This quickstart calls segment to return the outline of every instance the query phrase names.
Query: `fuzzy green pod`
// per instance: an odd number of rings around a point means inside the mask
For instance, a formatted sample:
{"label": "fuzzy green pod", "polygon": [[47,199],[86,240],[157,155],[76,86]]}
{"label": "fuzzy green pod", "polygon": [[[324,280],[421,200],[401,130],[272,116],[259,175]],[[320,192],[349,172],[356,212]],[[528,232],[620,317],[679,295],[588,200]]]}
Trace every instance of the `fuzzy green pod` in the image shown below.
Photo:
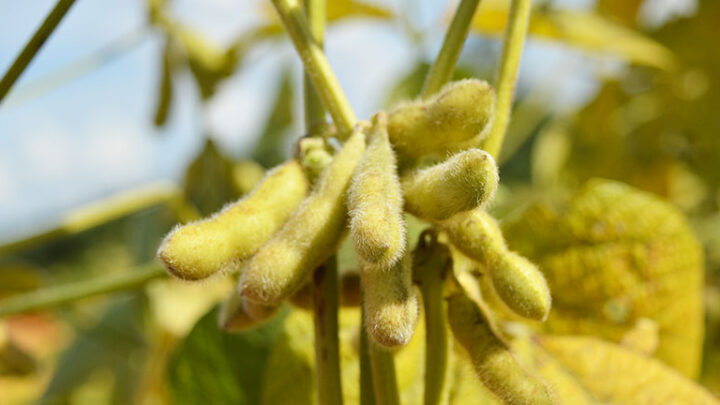
{"label": "fuzzy green pod", "polygon": [[362,159],[355,171],[348,193],[348,207],[350,219],[350,233],[355,250],[361,260],[387,268],[391,267],[403,255],[406,243],[405,226],[403,215],[403,207],[402,190],[398,179],[395,156],[387,136],[387,120],[384,113],[380,113],[375,116],[368,146]]}
{"label": "fuzzy green pod", "polygon": [[535,265],[525,258],[513,252],[506,252],[490,272],[492,284],[494,289],[505,304],[515,313],[526,318],[541,321],[546,319],[551,307],[551,297],[549,288],[543,275]]}
{"label": "fuzzy green pod", "polygon": [[549,289],[545,278],[535,265],[523,257],[507,249],[502,233],[495,220],[482,209],[476,209],[472,211],[460,213],[440,223],[440,227],[446,232],[450,240],[456,248],[466,255],[484,265],[490,271],[490,278],[495,291],[509,309],[515,313],[526,318],[536,320],[545,320],[551,307],[551,298]]}
{"label": "fuzzy green pod", "polygon": [[218,321],[220,328],[227,332],[242,332],[252,328],[267,320],[277,313],[279,307],[269,307],[243,300],[237,292],[233,292],[222,304],[219,312]]}
{"label": "fuzzy green pod", "polygon": [[270,171],[250,195],[229,206],[207,219],[178,227],[168,234],[158,250],[158,255],[169,272],[180,279],[191,280],[204,279],[219,271],[223,272],[237,269],[242,261],[254,254],[286,221],[308,193],[309,184],[298,162],[291,160]]}
{"label": "fuzzy green pod", "polygon": [[479,149],[471,149],[452,156],[444,162],[403,176],[402,183],[404,193],[406,210],[414,215],[422,218],[438,220],[446,219],[457,213],[474,209],[490,199],[497,188],[499,179],[497,167],[493,158],[486,152]]}
{"label": "fuzzy green pod", "polygon": [[449,152],[456,152],[478,144],[487,136],[494,115],[495,103],[495,95],[492,88],[487,82],[475,79],[467,79],[446,84],[438,93],[426,100],[416,100],[399,105],[388,114],[388,129],[390,140],[402,155],[412,157],[419,157],[426,154],[435,154],[444,155]]}
{"label": "fuzzy green pod", "polygon": [[397,261],[390,269],[375,264],[363,263],[361,273],[361,283],[363,287],[363,303],[366,328],[369,336],[372,336],[375,341],[386,347],[397,347],[406,345],[413,336],[418,319],[418,304],[417,293],[412,284],[411,259],[409,254],[405,254],[402,259]]}
{"label": "fuzzy green pod", "polygon": [[245,299],[269,305],[277,305],[300,288],[310,272],[332,255],[344,232],[346,215],[345,198],[352,174],[363,155],[365,148],[365,134],[357,129],[350,137],[331,163],[322,173],[313,191],[302,203],[294,214],[276,235],[270,240],[247,262],[239,281],[239,290]]}
{"label": "fuzzy green pod", "polygon": [[468,353],[475,370],[482,383],[505,404],[518,405],[535,404],[533,405],[553,404],[553,400],[546,386],[536,377],[524,370],[506,344],[493,333],[476,304],[462,294],[455,294],[448,298],[448,319],[452,332],[459,343]]}
{"label": "fuzzy green pod", "polygon": [[440,228],[445,231],[453,245],[464,254],[482,264],[489,266],[498,261],[499,259],[507,250],[502,233],[496,221],[482,209],[479,208],[474,210],[459,213],[446,220],[439,223]]}

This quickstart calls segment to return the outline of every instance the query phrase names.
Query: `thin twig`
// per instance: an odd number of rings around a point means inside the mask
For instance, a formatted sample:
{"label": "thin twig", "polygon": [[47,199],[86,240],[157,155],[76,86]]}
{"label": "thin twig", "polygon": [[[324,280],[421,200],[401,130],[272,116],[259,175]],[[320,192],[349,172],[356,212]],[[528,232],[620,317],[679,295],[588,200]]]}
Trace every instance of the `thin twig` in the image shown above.
{"label": "thin twig", "polygon": [[135,30],[109,43],[101,48],[79,58],[61,67],[26,84],[21,85],[7,98],[5,106],[9,108],[17,106],[49,93],[61,87],[86,76],[127,54],[149,38],[150,31],[144,28]]}
{"label": "thin twig", "polygon": [[53,32],[66,14],[70,7],[74,4],[75,0],[59,0],[53,9],[47,16],[41,25],[27,43],[0,81],[0,104],[16,81],[24,71],[48,38]]}

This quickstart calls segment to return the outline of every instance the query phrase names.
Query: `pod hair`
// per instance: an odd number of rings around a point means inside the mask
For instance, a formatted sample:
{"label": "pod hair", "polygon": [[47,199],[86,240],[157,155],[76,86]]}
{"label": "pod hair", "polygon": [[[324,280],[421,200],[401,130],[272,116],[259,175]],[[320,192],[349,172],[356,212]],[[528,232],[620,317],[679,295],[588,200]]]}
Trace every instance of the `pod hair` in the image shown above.
{"label": "pod hair", "polygon": [[231,271],[237,269],[242,261],[254,254],[286,221],[308,193],[309,184],[298,161],[291,160],[270,171],[250,195],[234,203],[207,219],[177,227],[166,236],[158,251],[158,255],[170,274],[185,280],[198,280],[206,278],[217,272]]}
{"label": "pod hair", "polygon": [[350,233],[355,250],[361,260],[384,267],[390,267],[402,256],[406,244],[405,225],[403,215],[403,205],[402,192],[398,178],[395,157],[387,135],[387,120],[384,113],[378,113],[374,118],[369,143],[362,160],[356,169],[348,193],[348,207],[350,219]]}
{"label": "pod hair", "polygon": [[499,180],[497,167],[491,155],[481,149],[471,149],[452,156],[444,162],[403,176],[402,183],[404,193],[406,210],[416,216],[427,219],[438,220],[446,219],[457,213],[474,209],[491,199],[498,185]]}
{"label": "pod hair", "polygon": [[352,174],[363,155],[365,148],[365,134],[358,128],[348,139],[342,148],[321,175],[313,191],[301,204],[297,210],[277,234],[269,241],[247,262],[239,281],[239,290],[245,299],[269,305],[277,305],[298,290],[312,270],[321,264],[331,256],[345,231],[345,198]]}
{"label": "pod hair", "polygon": [[476,304],[460,292],[448,297],[448,320],[453,334],[462,347],[467,351],[476,372],[482,383],[505,404],[515,405],[538,404],[554,404],[553,400],[546,386],[537,378],[528,372],[520,365],[507,345],[494,334]]}
{"label": "pod hair", "polygon": [[410,254],[406,253],[402,259],[398,261],[389,269],[374,264],[362,263],[361,278],[363,297],[364,319],[368,334],[378,343],[386,347],[398,347],[406,345],[413,336],[418,319],[418,304],[417,293],[412,284],[411,261]]}
{"label": "pod hair", "polygon": [[403,156],[416,158],[426,154],[436,154],[443,155],[465,149],[470,146],[479,144],[487,135],[493,119],[495,106],[495,95],[493,89],[487,82],[475,79],[467,79],[447,84],[435,95],[425,100],[420,99],[399,105],[388,114],[388,131],[391,142]]}
{"label": "pod hair", "polygon": [[543,275],[535,265],[525,258],[507,249],[502,233],[495,220],[482,209],[477,209],[472,211],[460,213],[440,223],[441,228],[447,233],[448,237],[455,247],[466,255],[482,264],[488,269],[493,288],[506,306],[516,314],[529,319],[541,321],[545,320],[551,308],[551,297],[549,288]]}

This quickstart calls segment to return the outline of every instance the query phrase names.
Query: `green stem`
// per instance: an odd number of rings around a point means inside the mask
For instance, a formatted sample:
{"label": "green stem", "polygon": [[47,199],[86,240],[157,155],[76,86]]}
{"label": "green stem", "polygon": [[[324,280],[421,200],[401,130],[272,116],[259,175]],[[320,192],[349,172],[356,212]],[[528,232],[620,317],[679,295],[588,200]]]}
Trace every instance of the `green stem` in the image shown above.
{"label": "green stem", "polygon": [[375,393],[376,405],[399,405],[399,393],[397,388],[396,375],[393,352],[375,342],[368,338],[368,349],[373,378],[373,385]]}
{"label": "green stem", "polygon": [[165,270],[155,262],[141,267],[137,270],[114,274],[104,275],[93,279],[46,288],[15,296],[0,301],[0,318],[9,315],[48,308],[86,298],[135,288],[144,285],[149,281],[166,275]]}
{"label": "green stem", "polygon": [[[337,258],[333,256],[314,272],[313,308],[315,332],[314,339],[318,396],[318,404],[323,405],[343,404],[342,393],[338,330],[338,317],[339,301],[337,263]],[[325,121],[325,111],[322,101],[307,72],[304,77],[305,124],[307,133],[311,133],[314,126]],[[305,0],[304,5],[312,36],[321,48],[324,34],[326,4],[326,0]]]}
{"label": "green stem", "polygon": [[360,405],[376,405],[373,382],[373,376],[371,366],[370,364],[369,343],[365,321],[363,306],[361,304],[361,321],[359,353],[360,371]]}
{"label": "green stem", "polygon": [[426,327],[425,370],[425,378],[424,405],[438,405],[445,402],[448,392],[447,388],[448,374],[448,351],[449,351],[446,315],[444,306],[442,268],[425,273],[420,285],[423,301]]}
{"label": "green stem", "polygon": [[495,121],[488,137],[484,143],[484,149],[494,157],[498,158],[506,131],[509,123],[513,98],[519,65],[525,38],[526,37],[531,9],[531,0],[512,0],[510,8],[499,72],[497,86],[497,101]]}
{"label": "green stem", "polygon": [[74,4],[75,0],[59,0],[29,41],[27,43],[0,81],[0,104],[16,81],[24,71],[48,38],[52,33],[63,18],[71,6]]}
{"label": "green stem", "polygon": [[[311,77],[306,71],[304,75],[304,98],[306,131],[309,135],[315,125],[324,122],[326,113],[320,95],[313,85]],[[326,0],[305,0],[304,5],[305,11],[312,36],[315,41],[322,50],[323,45],[324,33],[326,15]]]}
{"label": "green stem", "polygon": [[303,12],[296,1],[288,0],[271,0],[275,7],[301,59],[306,70],[338,129],[341,133],[348,134],[352,131],[357,119],[335,76],[323,51],[318,42],[314,40]]}
{"label": "green stem", "polygon": [[429,72],[423,87],[422,94],[423,99],[435,93],[446,83],[450,80],[464,43],[469,31],[472,20],[480,0],[461,0],[450,25],[446,33],[442,47],[438,56]]}
{"label": "green stem", "polygon": [[338,311],[339,303],[337,264],[337,260],[334,255],[325,264],[315,271],[314,278],[314,314],[315,334],[314,339],[315,345],[316,367],[318,395],[318,404],[323,405],[343,404],[342,394],[338,331]]}

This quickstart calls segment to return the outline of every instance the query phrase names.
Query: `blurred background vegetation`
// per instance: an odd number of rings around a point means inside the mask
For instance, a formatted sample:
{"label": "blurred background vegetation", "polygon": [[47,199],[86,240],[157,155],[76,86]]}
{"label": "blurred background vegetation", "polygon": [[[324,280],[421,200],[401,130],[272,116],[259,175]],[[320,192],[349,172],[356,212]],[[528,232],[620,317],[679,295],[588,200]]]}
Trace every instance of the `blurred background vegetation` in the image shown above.
{"label": "blurred background vegetation", "polygon": [[[287,45],[281,27],[267,4],[258,1],[251,28],[238,27],[235,40],[219,42],[193,26],[192,16],[178,17],[173,1],[149,0],[140,17],[146,24],[140,29],[160,39],[153,104],[146,111],[147,123],[163,129],[183,120],[182,98],[196,97],[196,113],[227,96],[226,82],[246,73],[247,66],[268,59],[283,66],[268,77],[270,105],[253,134],[239,129],[230,135],[244,142],[216,136],[213,125],[202,119],[191,128],[197,149],[171,181],[127,185],[125,190],[67,210],[27,232],[23,224],[35,221],[29,215],[14,219],[0,250],[0,403],[123,404],[271,403],[263,393],[264,371],[278,355],[276,343],[283,338],[281,325],[287,311],[261,329],[241,335],[226,335],[217,330],[213,307],[232,289],[232,279],[218,278],[195,286],[168,279],[153,257],[161,239],[174,224],[207,215],[248,192],[264,171],[286,159],[301,131],[299,64],[291,57],[277,59],[273,53]],[[720,114],[720,55],[716,44],[720,2],[713,0],[674,2],[654,0],[599,0],[595,1],[536,1],[512,122],[500,161],[502,187],[493,211],[500,219],[511,218],[538,202],[561,200],[595,176],[617,180],[657,195],[681,210],[688,218],[705,251],[705,331],[700,382],[717,395],[720,391]],[[427,2],[330,0],[328,46],[354,47],[351,40],[333,46],[333,33],[346,26],[361,34],[345,36],[358,42],[363,32],[391,28],[409,50],[402,69],[385,69],[381,91],[357,110],[370,112],[417,95],[455,2],[431,6]],[[457,77],[479,77],[492,82],[507,12],[507,1],[483,0],[457,71]],[[32,93],[13,99],[32,110],[33,100],[75,79],[75,72],[98,68],[85,57]],[[388,63],[380,54],[349,62],[331,58],[342,66],[339,77],[362,78],[363,70]],[[32,311],[11,300],[36,290]],[[582,61],[571,73],[558,61]],[[288,345],[287,356],[313,357]],[[7,219],[19,215],[9,207],[0,212]],[[675,13],[669,3],[685,3],[681,13]],[[177,91],[191,81],[197,91]],[[0,109],[15,109],[9,97]],[[167,136],[161,130],[145,136]],[[8,136],[9,128],[0,132],[0,138]],[[239,107],[232,114],[246,114]]]}

